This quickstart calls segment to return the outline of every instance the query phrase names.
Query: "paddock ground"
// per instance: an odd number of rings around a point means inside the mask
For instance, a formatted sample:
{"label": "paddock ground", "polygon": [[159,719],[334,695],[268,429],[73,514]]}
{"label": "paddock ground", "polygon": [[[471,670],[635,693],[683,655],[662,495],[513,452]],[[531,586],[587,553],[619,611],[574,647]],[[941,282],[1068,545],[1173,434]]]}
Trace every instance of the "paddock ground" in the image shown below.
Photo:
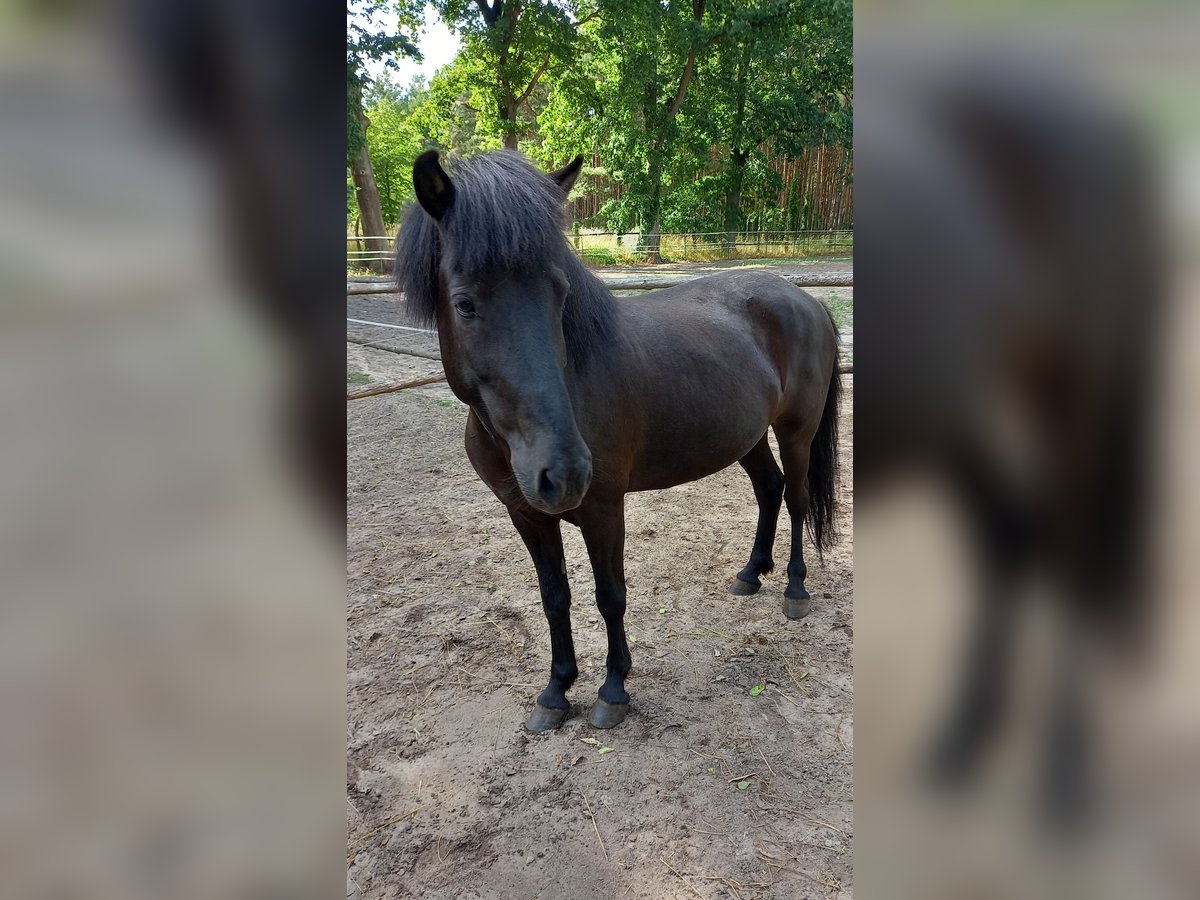
{"label": "paddock ground", "polygon": [[[841,541],[822,563],[809,556],[813,612],[803,622],[787,622],[780,610],[789,526],[782,518],[775,553],[778,568],[755,598],[734,598],[726,589],[750,550],[756,513],[749,480],[737,466],[690,485],[628,497],[626,560],[629,594],[627,626],[634,658],[631,714],[617,730],[596,731],[585,715],[603,678],[605,641],[578,530],[564,525],[580,676],[571,694],[573,714],[557,733],[530,736],[523,724],[548,671],[549,640],[531,563],[503,508],[476,476],[461,450],[466,411],[443,383],[348,403],[348,801],[347,896],[366,898],[775,898],[851,896],[853,710],[852,703],[852,377],[848,376],[841,424]],[[438,373],[439,362],[348,344],[348,369],[383,384]],[[350,325],[348,333],[437,352],[432,335]],[[347,316],[375,321],[359,303]]]}

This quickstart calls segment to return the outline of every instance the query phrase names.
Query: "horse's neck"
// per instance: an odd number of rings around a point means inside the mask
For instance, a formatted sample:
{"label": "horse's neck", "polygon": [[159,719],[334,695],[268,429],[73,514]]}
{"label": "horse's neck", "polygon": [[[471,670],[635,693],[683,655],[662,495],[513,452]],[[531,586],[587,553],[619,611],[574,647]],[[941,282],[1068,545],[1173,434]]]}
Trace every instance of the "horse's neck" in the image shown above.
{"label": "horse's neck", "polygon": [[580,374],[586,371],[594,375],[605,368],[604,362],[612,356],[615,346],[622,339],[621,307],[617,299],[601,279],[581,266],[579,271],[571,275],[571,287],[565,302],[576,304],[577,330],[574,341],[569,343],[568,349],[575,371]]}
{"label": "horse's neck", "polygon": [[616,298],[606,284],[597,276],[580,263],[575,280],[581,283],[575,289],[583,291],[595,298],[597,303],[602,303],[615,310],[616,304]]}

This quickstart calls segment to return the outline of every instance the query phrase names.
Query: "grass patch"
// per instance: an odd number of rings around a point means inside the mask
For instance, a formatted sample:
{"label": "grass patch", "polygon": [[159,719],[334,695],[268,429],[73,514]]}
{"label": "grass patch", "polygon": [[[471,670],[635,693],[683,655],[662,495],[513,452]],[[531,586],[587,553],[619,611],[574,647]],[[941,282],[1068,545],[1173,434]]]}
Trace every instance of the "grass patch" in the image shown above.
{"label": "grass patch", "polygon": [[355,371],[347,373],[347,383],[353,385],[362,385],[370,383],[373,380],[371,376],[365,373]]}
{"label": "grass patch", "polygon": [[[663,234],[660,243],[660,255],[663,263],[694,262],[709,262],[727,260],[759,260],[766,259],[782,261],[819,258],[848,257],[853,251],[853,235],[849,232],[803,235],[787,235],[778,232],[759,235],[739,235],[733,250],[724,247],[723,236]],[[626,234],[619,245],[613,234],[583,232],[567,234],[568,241],[585,263],[590,266],[647,264],[647,252],[637,248],[638,234]]]}
{"label": "grass patch", "polygon": [[[853,253],[853,233],[845,232],[799,234],[776,232],[765,232],[761,234],[739,234],[734,249],[724,247],[724,235],[700,235],[662,234],[660,242],[660,256],[664,262],[707,262],[736,259],[801,259],[845,257]],[[645,264],[647,252],[637,248],[638,237],[636,233],[625,234],[619,244],[614,234],[581,232],[568,234],[568,242],[588,265]]]}
{"label": "grass patch", "polygon": [[853,299],[849,297],[827,297],[822,298],[831,311],[836,325],[839,331],[853,331]]}
{"label": "grass patch", "polygon": [[[853,233],[845,232],[788,236],[778,232],[759,235],[739,235],[734,250],[723,247],[723,235],[698,236],[663,234],[660,243],[660,256],[664,263],[705,262],[732,260],[785,262],[818,259],[849,258],[853,251]],[[564,237],[587,266],[647,265],[647,251],[637,249],[638,234],[625,234],[619,245],[615,235],[605,233],[569,232]],[[348,276],[379,275],[384,268],[390,271],[390,264],[382,267],[369,265],[358,260],[349,260],[347,267]]]}
{"label": "grass patch", "polygon": [[585,264],[594,265],[612,265],[617,263],[616,255],[613,251],[606,248],[587,248],[579,251],[579,255]]}
{"label": "grass patch", "polygon": [[591,266],[620,265],[635,265],[645,262],[645,257],[635,252],[621,248],[597,247],[579,249],[578,254],[585,265]]}
{"label": "grass patch", "polygon": [[777,244],[764,243],[760,245],[754,243],[740,244],[731,252],[718,244],[699,242],[692,244],[681,241],[679,246],[668,247],[664,245],[659,252],[663,262],[713,262],[725,260],[765,260],[780,261],[821,259],[851,256],[853,249],[852,240],[831,243],[823,240],[790,242]]}
{"label": "grass patch", "polygon": [[451,419],[458,420],[465,418],[468,412],[468,407],[453,397],[438,398],[433,401],[437,406],[442,408]]}

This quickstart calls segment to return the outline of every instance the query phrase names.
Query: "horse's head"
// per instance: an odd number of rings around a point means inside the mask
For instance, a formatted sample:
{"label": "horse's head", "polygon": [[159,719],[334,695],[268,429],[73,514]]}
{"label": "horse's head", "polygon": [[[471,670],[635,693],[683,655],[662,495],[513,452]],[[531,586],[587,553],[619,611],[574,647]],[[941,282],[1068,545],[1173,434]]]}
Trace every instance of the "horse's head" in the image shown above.
{"label": "horse's head", "polygon": [[[412,170],[417,199],[429,219],[416,210],[435,245],[427,280],[449,382],[456,395],[474,409],[490,432],[507,444],[510,463],[523,496],[534,508],[553,515],[579,506],[591,482],[592,456],[578,429],[568,387],[570,372],[564,329],[564,307],[570,287],[565,255],[570,253],[562,233],[562,206],[580,171],[583,157],[546,176],[513,152],[476,157],[452,178],[441,168],[435,150],[419,156]],[[398,259],[400,265],[412,268],[410,260]],[[400,253],[407,245],[402,231]]]}

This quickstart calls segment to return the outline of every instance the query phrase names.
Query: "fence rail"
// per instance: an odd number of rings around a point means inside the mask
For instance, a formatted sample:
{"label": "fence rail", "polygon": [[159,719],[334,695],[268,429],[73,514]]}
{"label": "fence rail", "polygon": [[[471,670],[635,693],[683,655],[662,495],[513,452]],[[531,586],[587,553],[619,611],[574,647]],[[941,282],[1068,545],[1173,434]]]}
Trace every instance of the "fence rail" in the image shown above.
{"label": "fence rail", "polygon": [[[739,235],[766,235],[819,237],[836,236],[851,237],[854,233],[852,229],[840,230],[812,230],[804,231],[766,230],[750,232],[734,232]],[[639,238],[640,232],[622,232],[600,231],[589,229],[581,231],[567,230],[563,233],[571,240],[577,235],[581,237],[619,236],[623,238]],[[659,236],[664,239],[674,237],[724,237],[729,232],[723,231],[712,231],[708,232],[688,232],[684,233],[662,232]],[[389,242],[395,242],[395,235],[373,236],[347,235],[346,242],[359,242],[379,240]]]}
{"label": "fence rail", "polygon": [[[713,273],[697,273],[684,275],[661,274],[639,275],[611,275],[601,276],[600,280],[612,290],[634,291],[651,290],[678,285]],[[817,287],[853,287],[853,276],[851,272],[836,273],[815,273],[782,275],[784,279],[801,288]],[[393,294],[398,293],[395,283],[392,279],[385,277],[376,279],[348,279],[347,296],[374,294]]]}
{"label": "fence rail", "polygon": [[[727,232],[721,231],[678,233],[663,233],[659,235],[659,251],[682,261],[690,255],[711,258],[729,251],[744,255],[748,251],[771,255],[853,249],[853,230],[774,231],[765,230],[753,232],[737,232],[732,242],[727,241]],[[613,232],[580,229],[564,231],[564,235],[577,254],[593,261],[617,261],[621,258],[638,259],[651,254],[651,250],[638,246],[640,232]],[[395,236],[369,236],[347,235],[347,266],[354,268],[372,268],[386,271],[394,255]]]}

